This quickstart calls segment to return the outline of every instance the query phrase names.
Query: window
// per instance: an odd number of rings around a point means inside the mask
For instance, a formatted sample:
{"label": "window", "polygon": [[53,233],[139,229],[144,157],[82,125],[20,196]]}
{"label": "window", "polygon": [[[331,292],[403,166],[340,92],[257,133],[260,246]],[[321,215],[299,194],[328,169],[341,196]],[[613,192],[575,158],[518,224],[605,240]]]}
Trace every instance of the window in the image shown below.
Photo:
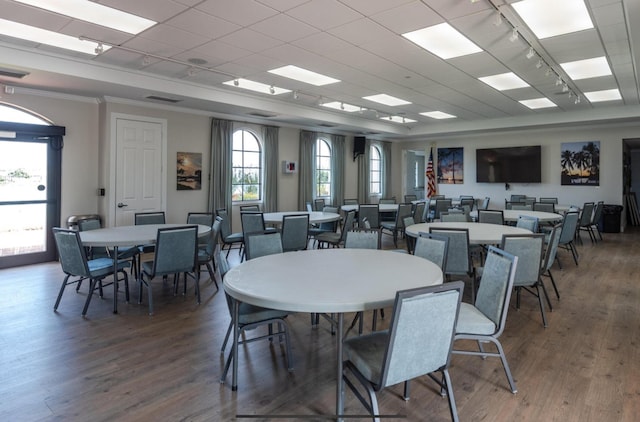
{"label": "window", "polygon": [[232,159],[232,201],[236,202],[241,201],[257,201],[261,200],[262,160],[262,153],[259,141],[254,134],[246,130],[239,130],[234,132],[233,136]]}
{"label": "window", "polygon": [[370,194],[382,195],[381,186],[382,162],[381,153],[379,147],[371,145],[370,150]]}
{"label": "window", "polygon": [[320,138],[316,141],[315,156],[315,197],[330,198],[331,196],[331,149],[329,143],[325,140]]}

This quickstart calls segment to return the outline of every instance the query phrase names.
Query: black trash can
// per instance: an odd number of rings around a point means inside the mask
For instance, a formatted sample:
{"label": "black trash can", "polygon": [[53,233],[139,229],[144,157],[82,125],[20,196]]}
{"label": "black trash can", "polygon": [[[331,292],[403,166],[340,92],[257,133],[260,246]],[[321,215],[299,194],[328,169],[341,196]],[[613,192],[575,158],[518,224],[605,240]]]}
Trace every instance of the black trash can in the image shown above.
{"label": "black trash can", "polygon": [[619,205],[605,204],[603,207],[601,220],[599,223],[599,227],[601,232],[610,233],[619,233],[621,224],[621,215],[623,207]]}

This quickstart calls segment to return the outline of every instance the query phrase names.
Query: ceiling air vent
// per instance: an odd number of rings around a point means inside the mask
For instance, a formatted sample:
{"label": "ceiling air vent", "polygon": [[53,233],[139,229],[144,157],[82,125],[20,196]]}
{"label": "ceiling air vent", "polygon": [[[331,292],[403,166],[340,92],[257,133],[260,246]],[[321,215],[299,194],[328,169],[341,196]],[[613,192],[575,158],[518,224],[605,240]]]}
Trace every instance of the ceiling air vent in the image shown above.
{"label": "ceiling air vent", "polygon": [[266,118],[271,118],[276,117],[276,114],[272,114],[264,112],[251,112],[247,114],[255,117]]}
{"label": "ceiling air vent", "polygon": [[147,96],[146,99],[154,100],[159,101],[170,103],[177,103],[181,101],[183,100],[181,100],[158,96],[152,95],[151,96]]}
{"label": "ceiling air vent", "polygon": [[0,67],[0,76],[4,76],[19,79],[21,79],[30,74],[28,72]]}

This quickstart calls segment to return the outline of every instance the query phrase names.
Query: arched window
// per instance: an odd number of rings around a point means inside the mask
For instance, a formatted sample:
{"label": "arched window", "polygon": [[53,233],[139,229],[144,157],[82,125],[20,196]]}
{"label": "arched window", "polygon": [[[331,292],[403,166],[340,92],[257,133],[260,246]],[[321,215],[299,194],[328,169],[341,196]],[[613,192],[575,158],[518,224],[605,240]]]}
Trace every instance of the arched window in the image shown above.
{"label": "arched window", "polygon": [[16,107],[5,105],[0,103],[0,121],[6,122],[23,123],[31,124],[48,125],[52,124],[44,118],[39,116],[32,112],[24,111]]}
{"label": "arched window", "polygon": [[379,147],[371,144],[370,149],[369,161],[370,175],[370,194],[382,195],[381,185],[382,187],[382,155]]}
{"label": "arched window", "polygon": [[233,135],[232,160],[232,201],[260,201],[262,197],[262,153],[261,146],[257,138],[252,132],[245,130],[236,130]]}
{"label": "arched window", "polygon": [[332,173],[331,164],[331,148],[328,141],[319,137],[316,142],[315,153],[315,176],[314,180],[315,192],[315,197],[331,199],[331,171]]}

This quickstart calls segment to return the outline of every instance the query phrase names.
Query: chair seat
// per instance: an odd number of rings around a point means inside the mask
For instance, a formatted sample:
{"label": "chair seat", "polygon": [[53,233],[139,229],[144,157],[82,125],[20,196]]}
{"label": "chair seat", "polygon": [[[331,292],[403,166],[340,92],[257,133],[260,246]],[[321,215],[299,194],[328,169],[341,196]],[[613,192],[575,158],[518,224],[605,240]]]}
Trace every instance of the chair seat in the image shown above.
{"label": "chair seat", "polygon": [[383,228],[390,230],[395,230],[396,228],[395,219],[394,221],[388,222],[383,222],[379,225]]}
{"label": "chair seat", "polygon": [[243,233],[237,232],[239,233],[232,233],[227,236],[224,238],[224,242],[230,243],[233,242],[239,242],[243,241]]}
{"label": "chair seat", "polygon": [[473,305],[463,302],[461,305],[458,319],[456,327],[456,334],[462,334],[487,335],[493,335],[496,331],[496,325]]}
{"label": "chair seat", "polygon": [[[98,258],[91,260],[87,261],[88,266],[90,274],[92,278],[97,278],[105,276],[112,272],[114,263],[112,259],[108,258]],[[118,271],[125,269],[129,266],[129,261],[119,261],[117,267]]]}
{"label": "chair seat", "polygon": [[344,355],[346,359],[352,362],[365,378],[371,381],[376,380],[380,380],[382,366],[381,364],[384,360],[384,356],[389,340],[388,331],[377,331],[366,335],[350,338],[344,341]]}
{"label": "chair seat", "polygon": [[324,232],[326,233],[321,233],[315,236],[316,240],[320,242],[337,243],[341,240],[341,235],[340,233],[332,232]]}
{"label": "chair seat", "polygon": [[252,324],[260,321],[264,321],[277,318],[283,318],[287,316],[289,312],[270,309],[244,303],[240,303],[239,310],[239,317],[238,321],[240,325]]}

